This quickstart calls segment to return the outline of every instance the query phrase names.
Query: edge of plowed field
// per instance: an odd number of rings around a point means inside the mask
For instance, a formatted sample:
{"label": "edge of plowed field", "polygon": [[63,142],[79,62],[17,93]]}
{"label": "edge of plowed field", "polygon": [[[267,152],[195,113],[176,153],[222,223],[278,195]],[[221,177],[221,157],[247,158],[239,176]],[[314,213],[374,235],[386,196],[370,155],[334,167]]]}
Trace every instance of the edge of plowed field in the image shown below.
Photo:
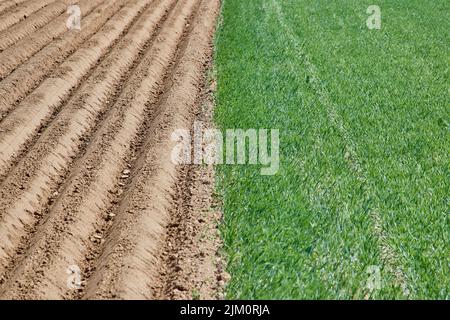
{"label": "edge of plowed field", "polygon": [[[3,102],[4,112],[0,124],[0,247],[0,299],[103,299],[107,298],[140,299],[220,298],[225,276],[218,252],[220,244],[217,227],[220,212],[210,210],[213,205],[214,174],[212,167],[175,165],[170,158],[172,148],[171,133],[178,128],[191,128],[194,120],[210,121],[211,89],[207,88],[205,74],[211,65],[213,36],[220,4],[220,0],[156,1],[132,1],[124,7],[124,1],[118,0],[105,6],[100,0],[90,7],[91,12],[97,6],[108,10],[108,16],[98,23],[94,23],[96,14],[89,21],[91,28],[82,35],[64,34],[62,39],[67,43],[75,39],[76,43],[63,51],[63,58],[54,59],[53,54],[64,45],[42,42],[44,49],[18,61],[11,73],[6,73],[1,85],[9,83],[13,87],[20,74],[43,65],[57,66],[49,78],[50,67],[44,68],[23,89],[18,89],[16,99]],[[73,288],[67,283],[75,266],[82,280],[79,287]],[[42,28],[29,36],[45,35]],[[28,36],[12,45],[20,45]]]}

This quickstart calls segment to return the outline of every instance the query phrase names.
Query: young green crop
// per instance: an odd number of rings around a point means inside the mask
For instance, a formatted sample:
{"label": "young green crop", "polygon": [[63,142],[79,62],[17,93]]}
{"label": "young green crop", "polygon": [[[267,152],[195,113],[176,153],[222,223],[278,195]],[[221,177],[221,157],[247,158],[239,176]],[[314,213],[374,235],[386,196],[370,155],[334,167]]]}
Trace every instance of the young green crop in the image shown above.
{"label": "young green crop", "polygon": [[[228,298],[261,299],[332,298],[342,299],[375,298],[449,298],[449,189],[450,110],[448,104],[448,10],[446,1],[377,1],[381,11],[382,30],[369,30],[366,25],[368,1],[355,0],[326,1],[272,0],[245,1],[225,0],[217,40],[216,65],[218,80],[216,120],[220,128],[272,128],[280,130],[280,170],[276,176],[261,176],[257,166],[219,166],[218,171],[218,189],[224,200],[223,236],[229,260],[228,269],[232,277],[227,288]],[[379,274],[381,281],[370,287]]]}

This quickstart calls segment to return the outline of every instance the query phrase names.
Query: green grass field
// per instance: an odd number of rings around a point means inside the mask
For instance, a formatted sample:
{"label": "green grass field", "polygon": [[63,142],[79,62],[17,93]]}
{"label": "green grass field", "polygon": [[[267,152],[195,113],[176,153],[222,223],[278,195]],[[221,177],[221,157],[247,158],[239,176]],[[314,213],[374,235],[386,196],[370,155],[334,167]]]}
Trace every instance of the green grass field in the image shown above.
{"label": "green grass field", "polygon": [[[219,128],[280,128],[280,171],[274,176],[262,176],[256,165],[224,165],[218,167],[218,191],[223,198],[224,221],[222,228],[231,279],[227,287],[227,298],[252,299],[385,299],[450,298],[450,227],[449,223],[450,191],[449,157],[450,145],[449,68],[449,3],[445,0],[364,1],[358,0],[321,1],[305,0],[225,0],[216,41],[217,105],[215,118]],[[381,8],[382,30],[368,30],[366,7],[375,3]],[[381,280],[375,287],[369,286],[379,276]]]}

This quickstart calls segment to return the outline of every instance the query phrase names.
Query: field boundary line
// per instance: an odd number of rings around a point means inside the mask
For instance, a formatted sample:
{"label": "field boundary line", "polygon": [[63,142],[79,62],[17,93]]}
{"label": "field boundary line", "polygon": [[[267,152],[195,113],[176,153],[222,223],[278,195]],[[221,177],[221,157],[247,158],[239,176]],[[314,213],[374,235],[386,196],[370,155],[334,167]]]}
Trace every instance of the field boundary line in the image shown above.
{"label": "field boundary line", "polygon": [[[311,86],[316,93],[321,104],[326,107],[327,114],[332,125],[338,130],[344,141],[346,151],[344,157],[350,168],[354,173],[357,180],[361,183],[365,197],[368,203],[372,203],[373,195],[371,187],[367,182],[367,175],[363,168],[359,157],[357,153],[357,145],[352,139],[346,127],[342,118],[340,117],[336,107],[329,97],[328,91],[323,86],[319,76],[319,72],[314,64],[304,50],[304,46],[297,37],[290,26],[286,23],[282,8],[277,0],[270,0],[276,13],[279,24],[286,33],[290,41],[298,51],[309,74]],[[386,270],[393,275],[397,285],[402,289],[403,295],[410,296],[410,291],[406,275],[399,264],[397,255],[393,248],[388,243],[389,237],[386,231],[383,227],[383,220],[378,207],[368,208],[369,214],[372,221],[372,225],[373,233],[377,240],[380,254],[382,261],[386,266]]]}

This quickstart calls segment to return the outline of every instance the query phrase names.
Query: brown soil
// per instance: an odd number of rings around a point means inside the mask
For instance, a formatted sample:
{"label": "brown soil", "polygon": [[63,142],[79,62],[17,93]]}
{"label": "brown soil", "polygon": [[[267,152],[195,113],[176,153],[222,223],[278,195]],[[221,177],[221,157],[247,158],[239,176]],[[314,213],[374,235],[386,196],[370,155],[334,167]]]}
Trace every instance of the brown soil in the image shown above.
{"label": "brown soil", "polygon": [[[141,0],[19,1],[2,1],[0,10],[0,48],[0,299],[139,299],[220,298],[226,276],[218,252],[220,245],[217,227],[220,215],[213,201],[214,168],[202,166],[176,166],[170,159],[172,148],[171,133],[178,128],[191,128],[194,120],[211,123],[212,102],[205,74],[211,64],[212,42],[220,0]],[[67,31],[65,5],[77,2],[82,12],[82,27],[80,31]],[[79,269],[80,286],[71,284],[73,266]]]}

